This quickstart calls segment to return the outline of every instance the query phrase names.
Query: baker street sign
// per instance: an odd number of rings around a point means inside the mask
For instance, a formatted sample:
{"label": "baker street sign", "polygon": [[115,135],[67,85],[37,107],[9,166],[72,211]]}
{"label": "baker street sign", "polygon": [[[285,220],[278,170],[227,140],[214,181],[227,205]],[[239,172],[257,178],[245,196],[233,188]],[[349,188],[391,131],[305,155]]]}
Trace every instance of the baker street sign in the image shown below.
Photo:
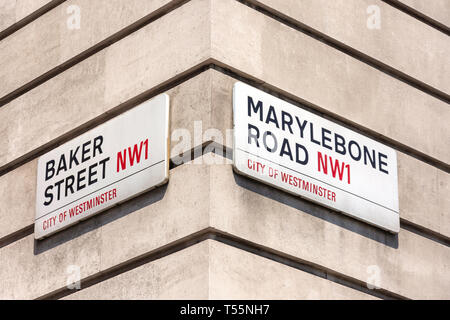
{"label": "baker street sign", "polygon": [[120,115],[41,156],[38,161],[35,231],[35,239],[41,239],[128,199],[166,182],[168,178],[169,108],[169,96],[162,94]]}
{"label": "baker street sign", "polygon": [[235,83],[233,90],[233,117],[234,127],[233,160],[234,169],[239,173],[280,189],[302,197],[394,233],[399,233],[399,218],[396,151],[391,148],[351,130],[243,83]]}

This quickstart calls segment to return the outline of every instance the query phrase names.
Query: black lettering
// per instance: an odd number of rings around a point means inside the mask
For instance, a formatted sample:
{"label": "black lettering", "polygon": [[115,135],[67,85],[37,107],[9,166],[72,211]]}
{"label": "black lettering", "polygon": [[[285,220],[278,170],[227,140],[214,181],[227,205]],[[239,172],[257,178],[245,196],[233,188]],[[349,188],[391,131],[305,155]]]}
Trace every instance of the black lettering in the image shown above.
{"label": "black lettering", "polygon": [[300,130],[300,135],[302,139],[304,136],[304,130],[308,121],[306,120],[305,119],[302,123],[298,118],[299,117],[295,117]]}
{"label": "black lettering", "polygon": [[90,158],[91,157],[87,154],[90,152],[90,148],[86,148],[91,144],[91,141],[88,141],[82,145],[82,163],[89,160]]}
{"label": "black lettering", "polygon": [[259,115],[260,121],[263,121],[263,106],[261,101],[258,101],[257,105],[255,106],[254,102],[252,98],[253,97],[248,96],[248,116],[251,117],[251,115],[252,109],[254,113],[258,113],[259,111]]}
{"label": "black lettering", "polygon": [[71,175],[67,177],[65,183],[65,194],[66,198],[68,195],[68,191],[70,188],[70,194],[72,194],[74,193],[73,186],[75,179],[76,178],[72,175]]}
{"label": "black lettering", "polygon": [[[251,139],[254,139],[256,143],[257,147],[259,147],[259,143],[258,140],[260,136],[259,129],[257,127],[250,124],[248,124],[248,144],[251,144]],[[256,134],[252,134],[251,131],[251,130],[255,130],[256,132]]]}
{"label": "black lettering", "polygon": [[269,124],[269,122],[270,122],[274,123],[277,128],[279,128],[279,126],[275,111],[274,107],[272,106],[270,106],[269,109],[266,119],[265,123]]}
{"label": "black lettering", "polygon": [[[281,112],[282,120],[282,130],[285,131],[285,127],[287,126],[291,134],[293,134],[293,129],[292,131],[291,125],[293,124],[293,120],[292,116],[288,113],[284,111]],[[286,117],[290,119],[288,120],[286,120]]]}
{"label": "black lettering", "polygon": [[332,147],[326,144],[326,141],[331,142],[331,138],[325,136],[328,134],[331,134],[331,131],[325,128],[322,128],[322,146],[330,150],[332,150]]}
{"label": "black lettering", "polygon": [[45,196],[48,200],[45,201],[44,204],[46,206],[50,205],[53,199],[53,193],[52,195],[51,191],[53,188],[53,186],[51,185],[47,187],[45,191]]}
{"label": "black lettering", "polygon": [[[361,159],[361,151],[360,147],[356,141],[351,140],[348,145],[349,153],[353,160],[358,161]],[[357,156],[354,156],[353,152],[352,154],[352,147],[354,144],[357,148],[357,152],[358,150]]]}
{"label": "black lettering", "polygon": [[293,158],[290,146],[288,140],[285,138],[284,138],[281,149],[280,153],[280,157],[283,157],[285,154],[289,156],[290,160],[293,161]]}
{"label": "black lettering", "polygon": [[387,161],[387,156],[385,154],[379,153],[378,157],[379,163],[379,170],[384,173],[389,174],[389,172],[383,168],[383,166],[387,166],[387,162],[383,161],[382,158],[386,159]]}
{"label": "black lettering", "polygon": [[55,183],[55,187],[57,187],[57,200],[60,200],[61,189],[61,185],[64,181],[64,179],[61,180]]}
{"label": "black lettering", "polygon": [[[334,136],[335,136],[334,141],[335,139],[335,151],[340,154],[345,155],[346,153],[345,141],[344,137],[340,135],[335,133]],[[339,139],[340,141],[340,142],[338,141]]]}
{"label": "black lettering", "polygon": [[46,163],[46,177],[45,181],[49,180],[50,179],[54,176],[55,171],[54,167],[55,165],[55,161],[53,160],[51,160]]}
{"label": "black lettering", "polygon": [[[306,165],[308,163],[309,157],[307,149],[302,145],[298,144],[296,144],[296,162],[302,165]],[[299,159],[300,150],[298,149],[302,149],[305,156],[306,157],[302,160]]]}
{"label": "black lettering", "polygon": [[101,155],[102,151],[101,147],[103,143],[103,136],[100,135],[94,139],[93,148],[93,157],[97,156],[96,155],[96,149]]}
{"label": "black lettering", "polygon": [[84,184],[82,184],[80,183],[86,179],[83,175],[83,177],[80,176],[87,170],[85,169],[80,170],[77,174],[77,191],[84,189],[87,186]]}
{"label": "black lettering", "polygon": [[100,165],[102,165],[102,179],[105,179],[106,173],[106,163],[111,159],[108,157],[104,159],[99,162]]}
{"label": "black lettering", "polygon": [[98,171],[94,170],[97,166],[98,164],[96,163],[89,166],[88,175],[88,185],[90,185],[97,182],[97,179],[91,179],[98,173],[96,172]]}
{"label": "black lettering", "polygon": [[67,170],[66,159],[65,161],[65,156],[63,153],[60,158],[59,164],[58,167],[56,174],[57,176],[60,172],[61,171],[65,171]]}
{"label": "black lettering", "polygon": [[[278,144],[275,136],[272,132],[268,131],[265,131],[263,135],[263,142],[266,149],[268,151],[272,153],[274,153],[277,149]],[[267,136],[271,136],[273,139],[274,144],[273,148],[270,148],[267,144]]]}
{"label": "black lettering", "polygon": [[375,150],[372,150],[372,158],[370,155],[368,148],[365,146],[363,146],[364,154],[364,164],[367,165],[367,160],[368,158],[370,162],[372,167],[375,169],[376,167],[376,163]]}
{"label": "black lettering", "polygon": [[71,169],[73,165],[74,162],[76,164],[74,165],[79,165],[79,162],[76,156],[77,153],[79,149],[79,145],[75,150],[75,153],[72,149],[70,152],[69,163],[69,169]]}
{"label": "black lettering", "polygon": [[320,142],[314,139],[313,132],[314,131],[313,127],[313,123],[310,123],[310,138],[311,142],[316,143],[314,144],[320,145]]}

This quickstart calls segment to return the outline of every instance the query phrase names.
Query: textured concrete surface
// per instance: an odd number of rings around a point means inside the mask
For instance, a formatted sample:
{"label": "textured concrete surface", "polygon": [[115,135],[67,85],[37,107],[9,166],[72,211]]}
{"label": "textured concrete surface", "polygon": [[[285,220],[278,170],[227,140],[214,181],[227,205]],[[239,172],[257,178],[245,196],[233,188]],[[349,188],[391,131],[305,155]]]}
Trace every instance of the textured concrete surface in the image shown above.
{"label": "textured concrete surface", "polygon": [[193,246],[119,275],[105,281],[72,294],[64,298],[69,300],[76,299],[374,299],[371,296],[313,275],[253,254],[238,249],[213,240],[207,240]]}
{"label": "textured concrete surface", "polygon": [[[110,110],[124,102],[147,90],[151,89],[208,59],[209,55],[209,1],[192,1],[126,38],[80,63],[0,108],[0,133],[5,140],[0,149],[0,167],[61,136]],[[19,113],[27,116],[17,117]],[[169,43],[166,38],[172,39]]]}
{"label": "textured concrete surface", "polygon": [[[450,185],[450,175],[443,171],[423,162],[401,152],[397,152],[398,160],[398,178],[399,198],[400,216],[405,219],[441,234],[450,238],[450,209],[450,198],[448,197]],[[232,128],[232,87],[237,80],[212,70],[214,76],[212,78],[212,101],[213,105],[212,110],[216,110],[218,116],[214,117],[214,123],[217,123],[217,128]],[[378,126],[382,127],[383,123],[380,121]],[[232,143],[227,145],[231,147]]]}
{"label": "textured concrete surface", "polygon": [[[251,75],[270,88],[276,87],[289,96],[307,102],[365,128],[445,162],[450,163],[450,150],[446,144],[450,137],[450,133],[443,118],[450,117],[450,110],[447,104],[360,62],[338,51],[232,0],[212,1],[214,8],[210,14],[210,1],[194,0],[77,65],[0,108],[0,133],[6,138],[0,149],[0,168],[50,141],[85,123],[81,118],[85,113],[81,109],[91,112],[90,119],[188,70],[211,57],[244,73]],[[48,114],[58,118],[62,112],[67,120],[68,127],[55,122]],[[27,114],[27,117],[17,117],[16,114]],[[167,37],[173,39],[170,43],[166,42]]]}
{"label": "textured concrete surface", "polygon": [[[448,163],[450,158],[448,120],[450,113],[447,104],[233,0],[193,0],[62,73],[0,108],[0,168],[9,167],[19,159],[35,155],[44,148],[56,146],[60,139],[84,132],[88,126],[102,122],[106,113],[116,111],[125,101],[130,107],[139,95],[152,93],[167,83],[173,83],[196,66],[213,61],[297,101],[302,101],[372,132],[372,136],[382,136]],[[402,228],[397,236],[232,173],[231,165],[209,165],[205,164],[185,164],[171,170],[169,183],[42,241],[35,241],[32,234],[0,248],[0,298],[35,298],[65,287],[70,265],[80,266],[82,278],[102,273],[161,249],[166,245],[210,227],[312,264],[363,282],[373,279],[373,270],[379,270],[382,288],[410,298],[430,298],[449,299],[450,252],[448,247],[431,237]],[[333,284],[286,267],[232,248],[210,245],[208,250],[216,255],[209,263],[210,286],[217,288],[214,297],[226,296],[231,290],[242,297],[273,288],[293,297],[309,297],[317,291],[305,290],[304,284],[315,287],[322,298],[354,297],[360,293],[343,288],[326,289]],[[212,126],[222,131],[232,126],[231,87],[236,80],[216,71],[208,70],[169,90],[172,106],[172,132],[181,127],[191,134],[191,144],[180,146],[179,152],[198,145],[203,141],[192,135],[195,120],[202,120],[203,132]],[[449,174],[405,154],[399,154],[400,216],[421,227],[449,236]],[[32,160],[0,177],[0,239],[33,222],[36,160]],[[145,287],[156,296],[172,295],[176,284],[165,283],[165,287]],[[43,45],[51,56],[53,45],[71,50],[77,46],[50,42]],[[142,295],[147,293],[127,288],[113,297]],[[118,288],[126,282],[126,273],[115,282],[105,282],[104,287]],[[267,284],[259,280],[278,272],[280,277]],[[189,282],[188,272],[178,278],[181,288]],[[119,19],[132,14],[122,11],[112,14]],[[176,273],[176,269],[167,270],[161,260],[166,277]],[[99,21],[92,29],[110,30]],[[61,30],[56,28],[46,34],[58,35]],[[21,29],[10,36],[20,36]],[[28,29],[37,34],[41,29]],[[220,142],[232,146],[230,140]],[[234,260],[243,264],[233,266]]]}
{"label": "textured concrete surface", "polygon": [[399,2],[403,3],[417,11],[424,14],[437,21],[449,27],[450,25],[450,2],[446,0],[435,0],[431,1],[413,0],[399,0]]}
{"label": "textured concrete surface", "polygon": [[210,241],[210,256],[209,299],[216,299],[330,299],[355,299],[362,300],[375,298],[367,294],[349,288],[279,263],[215,241]]}
{"label": "textured concrete surface", "polygon": [[[194,121],[201,121],[201,129],[217,128],[224,132],[226,128],[231,128],[231,105],[227,108],[223,108],[223,104],[218,104],[218,110],[212,111],[212,77],[218,72],[207,71],[181,84],[166,92],[170,96],[171,106],[171,130],[184,129],[191,135],[191,141],[181,141],[177,135],[173,136],[172,148],[179,144],[178,150],[182,152],[188,151],[195,146],[201,145],[202,141],[194,141]],[[0,208],[0,239],[14,232],[34,223],[35,211],[35,206],[37,158],[15,169],[0,177],[0,203],[4,204]],[[71,130],[71,118],[76,114],[76,110],[72,113],[62,111],[58,114],[53,114],[53,131],[66,130]],[[90,116],[104,112],[100,105],[93,104],[92,108],[85,108],[78,110],[78,117],[87,122]],[[51,108],[46,116],[51,117]],[[204,132],[200,131],[200,140]],[[231,148],[231,139],[228,144]],[[220,124],[223,120],[226,123]]]}
{"label": "textured concrete surface", "polygon": [[[432,230],[450,238],[450,231],[448,222],[450,219],[450,209],[449,197],[447,196],[450,185],[450,175],[443,171],[403,153],[397,151],[399,172],[398,174],[399,194],[400,216],[416,224]],[[237,80],[212,70],[213,75],[212,80],[212,109],[218,114],[214,118],[213,123],[217,123],[216,128],[232,128],[232,86]],[[186,121],[194,121],[187,116]],[[383,125],[380,120],[379,127]],[[229,148],[233,145],[228,144]]]}
{"label": "textured concrete surface", "polygon": [[34,223],[35,209],[37,170],[37,160],[33,160],[0,177],[0,239],[1,239]]}
{"label": "textured concrete surface", "polygon": [[0,0],[0,32],[6,29],[15,23],[21,20],[42,7],[47,4],[51,2],[51,0]]}
{"label": "textured concrete surface", "polygon": [[79,265],[82,278],[98,273],[152,251],[172,242],[192,234],[207,227],[209,219],[209,183],[209,168],[205,166],[191,165],[171,169],[169,184],[149,192],[132,201],[108,210],[107,214],[94,217],[43,241],[35,241],[33,234],[0,249],[0,299],[19,298],[29,299],[38,297],[58,289],[65,287],[68,275],[67,268],[71,265]]}
{"label": "textured concrete surface", "polygon": [[[70,263],[80,266],[83,278],[132,260],[167,244],[211,226],[219,230],[335,271],[364,282],[370,281],[372,265],[380,269],[381,288],[412,298],[448,298],[450,286],[447,276],[450,258],[448,247],[403,229],[399,233],[398,238],[372,227],[271,188],[234,175],[230,165],[198,165],[191,163],[172,169],[168,186],[154,190],[134,200],[107,211],[104,215],[97,216],[41,242],[35,242],[32,235],[0,249],[0,298],[34,298],[64,287],[67,275],[64,271]],[[89,256],[90,251],[101,256],[100,262],[94,254]]]}
{"label": "textured concrete surface", "polygon": [[209,285],[209,263],[210,257],[208,240],[200,243],[141,266],[99,283],[76,292],[65,297],[64,300],[121,299],[137,299],[141,300],[166,299],[191,299],[195,300],[200,299],[208,299]]}
{"label": "textured concrete surface", "polygon": [[245,74],[253,76],[270,88],[276,88],[296,98],[301,99],[368,129],[450,164],[450,150],[446,141],[450,141],[450,133],[446,122],[441,120],[450,118],[450,109],[446,103],[416,89],[312,38],[233,0],[212,0],[212,54],[215,59]]}
{"label": "textured concrete surface", "polygon": [[42,254],[38,255],[34,253],[35,248],[34,235],[30,235],[0,249],[0,277],[2,285],[0,287],[0,299],[33,299],[58,288],[63,287],[67,285],[67,280],[70,275],[70,266],[75,266],[80,267],[81,275],[95,273],[100,271],[101,255],[101,229],[97,229],[73,239],[68,246],[60,245]]}
{"label": "textured concrete surface", "polygon": [[[194,77],[167,91],[171,100],[171,121],[172,141],[171,146],[174,152],[184,152],[199,145],[204,141],[212,140],[232,148],[232,140],[226,138],[226,129],[232,128],[232,87],[236,80],[214,70],[209,70]],[[400,216],[405,219],[441,234],[450,237],[450,231],[448,223],[450,211],[445,209],[450,207],[448,193],[450,175],[438,169],[402,153],[398,152]],[[0,209],[0,239],[33,223],[34,219],[36,171],[37,160],[34,160],[0,177],[0,203],[4,204]],[[66,130],[70,128],[70,114],[61,113],[55,124]],[[93,105],[93,109],[79,109],[79,117],[85,117],[87,122],[92,113],[103,112],[99,105]],[[219,140],[206,134],[209,128],[219,129],[223,135],[223,139]],[[184,130],[190,134],[190,141],[181,140],[178,129]],[[201,123],[201,127],[195,127],[195,122]],[[176,154],[170,155],[173,159]],[[199,131],[199,136],[194,135]],[[26,193],[20,192],[27,189]],[[55,131],[60,130],[55,127]]]}
{"label": "textured concrete surface", "polygon": [[398,157],[399,198],[400,208],[400,216],[404,219],[439,233],[449,238],[450,234],[450,174],[444,172],[423,162],[402,153],[397,153]]}
{"label": "textured concrete surface", "polygon": [[[334,39],[390,66],[443,92],[450,93],[450,65],[447,60],[450,55],[450,42],[447,35],[427,25],[405,13],[379,0],[339,0],[335,1],[323,0],[287,0],[283,1],[271,0],[259,0],[259,2],[271,10],[275,10]],[[380,29],[368,29],[368,22],[373,13],[367,13],[367,9],[371,6],[377,6],[380,11]]]}
{"label": "textured concrete surface", "polygon": [[[0,73],[0,82],[3,84],[0,89],[0,97],[2,97],[79,54],[117,32],[167,4],[171,0],[134,0],[130,1],[118,0],[102,0],[98,1],[82,0],[72,0],[63,3],[0,42],[0,59],[2,66]],[[68,8],[75,4],[80,10],[80,29],[69,29],[68,24],[74,12],[67,13]]]}
{"label": "textured concrete surface", "polygon": [[1,0],[0,3],[0,31],[2,31],[17,21],[16,16],[16,14],[15,1],[5,0]]}
{"label": "textured concrete surface", "polygon": [[214,197],[210,207],[211,226],[233,235],[311,262],[365,282],[371,277],[372,265],[379,270],[381,287],[404,296],[417,299],[450,299],[450,282],[448,278],[450,251],[448,247],[401,228],[397,237],[378,230],[365,224],[361,224],[346,218],[340,214],[334,214],[310,203],[260,184],[233,174],[232,169],[222,165],[211,167],[211,187],[210,192]]}

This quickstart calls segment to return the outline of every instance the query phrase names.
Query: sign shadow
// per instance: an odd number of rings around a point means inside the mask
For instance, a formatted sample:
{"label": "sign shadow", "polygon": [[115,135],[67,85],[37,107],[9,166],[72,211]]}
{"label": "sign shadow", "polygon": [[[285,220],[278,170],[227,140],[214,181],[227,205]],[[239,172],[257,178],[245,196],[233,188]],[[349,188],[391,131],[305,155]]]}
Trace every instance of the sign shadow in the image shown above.
{"label": "sign shadow", "polygon": [[[233,174],[236,184],[241,187],[265,197],[276,201],[290,207],[298,210],[300,214],[307,214],[326,221],[347,230],[363,236],[369,239],[398,250],[398,234],[393,234],[363,222],[357,220],[344,214],[327,208],[298,196],[293,195],[289,193],[261,183],[254,180],[238,174],[233,169]],[[281,211],[276,214],[282,214]]]}
{"label": "sign shadow", "polygon": [[167,183],[162,186],[150,190],[136,197],[131,198],[124,202],[114,206],[97,215],[87,218],[87,219],[69,227],[68,228],[41,240],[34,240],[34,255],[38,255],[85,234],[100,228],[114,221],[130,214],[136,211],[153,204],[163,199],[167,189],[168,184]]}

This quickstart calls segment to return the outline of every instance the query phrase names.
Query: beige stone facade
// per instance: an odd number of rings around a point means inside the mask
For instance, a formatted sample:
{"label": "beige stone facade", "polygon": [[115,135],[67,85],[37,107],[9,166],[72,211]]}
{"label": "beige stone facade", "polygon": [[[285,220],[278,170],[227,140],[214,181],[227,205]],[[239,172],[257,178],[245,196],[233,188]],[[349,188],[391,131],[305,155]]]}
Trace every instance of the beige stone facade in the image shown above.
{"label": "beige stone facade", "polygon": [[[0,257],[0,299],[450,299],[450,30],[450,2],[445,0],[428,1],[410,0],[83,0],[0,0]],[[193,140],[180,150],[194,153],[212,141],[228,152],[232,147],[232,87],[240,80],[300,107],[310,110],[397,150],[400,217],[400,233],[393,234],[234,173],[229,157],[209,152],[183,164],[171,166],[169,183],[132,199],[43,240],[34,239],[37,158],[61,144],[163,92],[170,96],[170,130],[187,129]],[[79,271],[80,289],[67,286],[73,266]],[[220,142],[202,133],[213,127],[225,137]],[[195,139],[199,122],[203,139]]]}

